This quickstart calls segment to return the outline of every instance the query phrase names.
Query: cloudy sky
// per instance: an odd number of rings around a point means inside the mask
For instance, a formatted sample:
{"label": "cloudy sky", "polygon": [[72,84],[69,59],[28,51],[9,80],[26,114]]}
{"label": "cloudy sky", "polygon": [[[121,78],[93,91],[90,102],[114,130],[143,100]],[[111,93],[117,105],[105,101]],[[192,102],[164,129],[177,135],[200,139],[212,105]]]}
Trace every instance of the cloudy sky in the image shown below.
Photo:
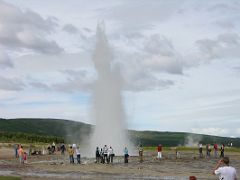
{"label": "cloudy sky", "polygon": [[127,124],[130,129],[145,130],[170,131],[190,132],[226,136],[240,137],[240,11],[240,2],[236,0],[181,0],[123,0],[119,1],[109,0],[102,1],[94,0],[53,0],[49,1],[23,0],[0,0],[0,117],[5,118],[37,117],[48,118],[60,118],[91,123],[91,111],[92,103],[91,87],[96,78],[96,73],[92,60],[92,56],[95,46],[97,24],[104,22],[106,34],[113,51],[113,58],[112,67],[119,69],[123,76],[124,84],[123,99]]}

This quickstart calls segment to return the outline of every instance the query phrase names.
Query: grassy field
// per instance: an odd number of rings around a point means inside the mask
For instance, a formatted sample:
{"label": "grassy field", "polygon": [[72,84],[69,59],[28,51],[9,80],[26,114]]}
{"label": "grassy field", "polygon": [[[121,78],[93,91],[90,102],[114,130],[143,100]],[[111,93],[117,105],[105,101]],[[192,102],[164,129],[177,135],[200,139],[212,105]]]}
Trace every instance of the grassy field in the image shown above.
{"label": "grassy field", "polygon": [[0,180],[20,180],[22,179],[18,177],[4,176],[0,176]]}
{"label": "grassy field", "polygon": [[[176,148],[177,148],[178,151],[198,151],[198,148],[196,147],[190,147],[182,146],[178,146],[178,147],[163,147],[163,151],[169,151],[176,150]],[[225,151],[230,152],[236,152],[240,153],[240,148],[236,147],[225,147]],[[157,147],[152,147],[153,146],[149,147],[144,147],[144,150],[154,151],[155,150],[156,152]],[[203,150],[205,150],[204,148]]]}

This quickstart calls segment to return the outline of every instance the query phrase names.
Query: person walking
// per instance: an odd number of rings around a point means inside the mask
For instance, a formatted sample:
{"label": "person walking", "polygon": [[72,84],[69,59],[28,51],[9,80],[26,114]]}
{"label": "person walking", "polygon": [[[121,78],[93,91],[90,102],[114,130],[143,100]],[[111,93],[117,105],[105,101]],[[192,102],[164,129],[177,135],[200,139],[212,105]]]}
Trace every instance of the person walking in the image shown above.
{"label": "person walking", "polygon": [[237,180],[237,176],[236,169],[233,167],[229,165],[229,163],[230,161],[228,157],[223,157],[225,158],[220,159],[217,164],[213,170],[213,172],[211,172],[215,175],[219,175],[219,179],[222,180]]}

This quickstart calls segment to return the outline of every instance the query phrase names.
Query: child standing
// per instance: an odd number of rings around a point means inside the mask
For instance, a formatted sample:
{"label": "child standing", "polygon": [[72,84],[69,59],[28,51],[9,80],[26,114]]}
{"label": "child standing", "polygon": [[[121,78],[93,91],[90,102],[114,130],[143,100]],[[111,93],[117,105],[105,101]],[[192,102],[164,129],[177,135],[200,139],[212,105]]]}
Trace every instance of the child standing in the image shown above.
{"label": "child standing", "polygon": [[28,153],[24,152],[23,157],[23,163],[27,163],[27,154]]}

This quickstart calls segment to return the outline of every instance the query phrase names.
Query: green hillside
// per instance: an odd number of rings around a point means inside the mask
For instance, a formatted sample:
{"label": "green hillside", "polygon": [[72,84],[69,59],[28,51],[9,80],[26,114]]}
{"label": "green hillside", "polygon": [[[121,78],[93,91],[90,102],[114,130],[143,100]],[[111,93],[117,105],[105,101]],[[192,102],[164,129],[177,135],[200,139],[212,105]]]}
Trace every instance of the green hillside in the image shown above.
{"label": "green hillside", "polygon": [[18,119],[0,119],[0,132],[5,132],[17,133],[15,132],[35,135],[44,136],[48,136],[64,138],[66,142],[67,141],[73,141],[76,139],[79,141],[83,134],[86,135],[90,134],[91,129],[91,125],[79,122],[65,120],[53,119],[37,119],[39,118],[32,119],[24,118],[20,118]]}
{"label": "green hillside", "polygon": [[[88,137],[92,129],[92,125],[74,121],[55,119],[31,119],[23,118],[21,119],[0,119],[0,141],[14,141],[15,139],[18,141],[23,141],[23,140],[31,142],[39,140],[41,142],[51,142],[55,137],[55,142],[63,142],[61,141],[70,142],[75,140],[80,141],[82,137]],[[166,146],[172,146],[185,145],[192,142],[196,143],[200,141],[204,144],[210,143],[211,144],[215,143],[222,144],[220,143],[228,144],[232,142],[234,146],[240,147],[240,138],[234,138],[213,136],[196,134],[191,133],[177,132],[169,132],[147,131],[139,131],[129,130],[130,139],[137,144],[141,143],[145,146],[155,146],[160,143]]]}
{"label": "green hillside", "polygon": [[189,145],[196,144],[200,142],[204,144],[215,144],[213,143],[223,144],[227,145],[231,143],[236,147],[240,147],[240,138],[237,138],[223,137],[206,135],[190,133],[178,132],[168,132],[148,131],[130,131],[130,135],[133,139],[137,140],[138,144],[140,143],[144,145],[145,146],[155,146],[159,144],[163,144],[165,146],[176,146],[180,145],[184,146]]}

